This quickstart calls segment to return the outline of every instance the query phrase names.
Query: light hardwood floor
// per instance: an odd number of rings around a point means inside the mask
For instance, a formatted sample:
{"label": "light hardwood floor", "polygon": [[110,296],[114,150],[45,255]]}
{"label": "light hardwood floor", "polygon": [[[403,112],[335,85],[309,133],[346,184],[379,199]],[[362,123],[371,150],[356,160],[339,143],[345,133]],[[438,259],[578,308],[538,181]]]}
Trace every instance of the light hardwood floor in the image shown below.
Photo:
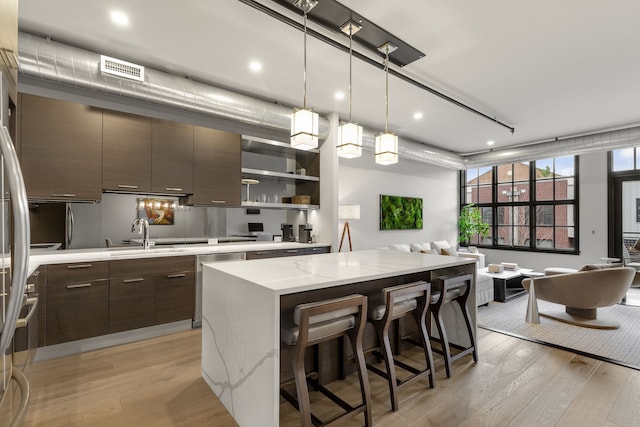
{"label": "light hardwood floor", "polygon": [[[640,372],[507,336],[479,329],[480,362],[474,365],[469,356],[455,363],[453,378],[446,379],[439,355],[435,355],[437,368],[436,389],[429,389],[423,380],[400,390],[400,412],[390,413],[387,386],[379,377],[370,374],[374,406],[374,425],[407,427],[428,426],[640,426]],[[200,330],[194,330],[103,350],[38,363],[33,366],[31,403],[24,426],[232,426],[236,424],[200,376]],[[356,378],[352,375],[345,381],[333,383],[332,387],[346,397],[357,396]],[[289,404],[283,403],[280,408],[282,425],[299,425],[297,413]],[[312,403],[321,415],[324,407],[323,401]],[[361,425],[361,416],[344,425]]]}

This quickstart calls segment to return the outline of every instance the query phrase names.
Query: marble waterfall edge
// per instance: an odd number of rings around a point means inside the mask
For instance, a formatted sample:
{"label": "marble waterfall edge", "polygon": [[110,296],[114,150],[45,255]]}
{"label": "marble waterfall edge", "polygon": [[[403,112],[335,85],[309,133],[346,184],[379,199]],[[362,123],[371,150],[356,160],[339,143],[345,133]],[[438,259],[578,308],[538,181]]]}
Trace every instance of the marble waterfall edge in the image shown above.
{"label": "marble waterfall edge", "polygon": [[[258,425],[278,425],[279,411],[279,333],[279,297],[272,292],[236,277],[204,266],[202,344],[202,376],[240,426]],[[271,394],[271,398],[264,398]]]}

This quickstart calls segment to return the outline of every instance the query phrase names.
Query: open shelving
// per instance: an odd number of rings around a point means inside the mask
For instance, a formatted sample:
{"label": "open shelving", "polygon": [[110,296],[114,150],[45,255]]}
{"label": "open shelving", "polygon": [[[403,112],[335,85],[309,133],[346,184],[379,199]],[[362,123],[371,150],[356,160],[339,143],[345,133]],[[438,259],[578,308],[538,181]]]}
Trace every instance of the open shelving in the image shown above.
{"label": "open shelving", "polygon": [[[311,204],[300,204],[250,201],[243,201],[241,206],[270,209],[315,209],[319,208],[320,168],[320,157],[319,150],[301,150],[293,148],[288,143],[243,135],[242,140],[243,159],[242,172],[242,178],[256,179],[269,185],[271,189],[278,185],[282,197],[290,197],[296,195],[309,195]],[[245,153],[249,153],[249,161],[245,164]],[[300,173],[303,168],[304,172]]]}

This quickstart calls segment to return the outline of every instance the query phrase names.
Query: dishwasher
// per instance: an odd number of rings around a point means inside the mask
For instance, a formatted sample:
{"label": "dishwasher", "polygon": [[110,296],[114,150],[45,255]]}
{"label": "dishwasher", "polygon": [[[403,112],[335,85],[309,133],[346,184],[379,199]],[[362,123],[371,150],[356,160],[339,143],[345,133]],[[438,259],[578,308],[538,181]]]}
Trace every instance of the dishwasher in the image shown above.
{"label": "dishwasher", "polygon": [[202,263],[215,262],[234,261],[245,260],[246,258],[245,252],[233,252],[231,253],[221,253],[201,255],[196,255],[196,288],[194,318],[192,324],[192,328],[200,328],[202,325],[202,289],[203,271]]}

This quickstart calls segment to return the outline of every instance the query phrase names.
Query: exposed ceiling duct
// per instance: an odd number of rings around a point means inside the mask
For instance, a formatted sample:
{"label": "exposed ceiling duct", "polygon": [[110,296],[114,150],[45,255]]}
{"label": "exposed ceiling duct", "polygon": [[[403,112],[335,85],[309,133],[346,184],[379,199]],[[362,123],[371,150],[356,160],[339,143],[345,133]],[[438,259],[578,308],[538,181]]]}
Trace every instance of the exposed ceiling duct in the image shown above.
{"label": "exposed ceiling duct", "polygon": [[[292,109],[287,107],[202,83],[164,72],[145,67],[145,82],[138,82],[105,75],[100,72],[101,55],[93,52],[60,43],[27,33],[19,32],[19,52],[20,72],[34,77],[58,83],[122,96],[206,114],[214,115],[258,126],[290,130]],[[319,128],[321,136],[326,137],[329,129],[329,121],[320,117]]]}
{"label": "exposed ceiling duct", "polygon": [[[67,45],[27,33],[19,32],[19,53],[20,73],[51,82],[122,96],[185,110],[222,117],[251,125],[289,132],[292,109],[284,106],[146,67],[144,83],[100,74],[100,54]],[[555,156],[579,154],[640,145],[640,127],[612,131],[511,148],[507,148],[463,157],[452,152],[400,137],[399,152],[400,157],[453,169],[462,169],[520,161],[527,161]],[[376,130],[364,128],[363,146],[373,151]],[[326,138],[329,130],[329,121],[321,115],[319,126],[321,138]]]}
{"label": "exposed ceiling duct", "polygon": [[465,168],[470,168],[516,162],[521,162],[554,157],[584,154],[601,151],[608,151],[616,149],[640,146],[640,126],[630,128],[603,132],[528,145],[497,150],[465,157]]}
{"label": "exposed ceiling duct", "polygon": [[[399,137],[399,142],[398,147],[399,153],[399,157],[402,158],[428,163],[452,169],[462,169],[466,168],[463,158],[456,154],[451,152]],[[363,131],[363,148],[367,149],[374,153],[375,145],[375,138],[378,133],[366,128]]]}

